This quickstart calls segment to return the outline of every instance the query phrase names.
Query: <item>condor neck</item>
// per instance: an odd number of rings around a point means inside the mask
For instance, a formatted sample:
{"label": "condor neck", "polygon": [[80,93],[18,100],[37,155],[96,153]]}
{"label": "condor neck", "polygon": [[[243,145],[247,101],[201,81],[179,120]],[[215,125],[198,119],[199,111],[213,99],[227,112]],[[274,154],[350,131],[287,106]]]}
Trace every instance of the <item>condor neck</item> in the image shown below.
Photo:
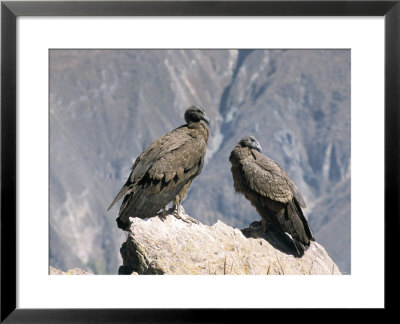
{"label": "condor neck", "polygon": [[209,134],[209,129],[207,123],[204,121],[202,120],[198,122],[191,122],[187,124],[187,127],[190,129],[196,130],[201,133],[201,135],[205,137],[206,141],[208,140]]}

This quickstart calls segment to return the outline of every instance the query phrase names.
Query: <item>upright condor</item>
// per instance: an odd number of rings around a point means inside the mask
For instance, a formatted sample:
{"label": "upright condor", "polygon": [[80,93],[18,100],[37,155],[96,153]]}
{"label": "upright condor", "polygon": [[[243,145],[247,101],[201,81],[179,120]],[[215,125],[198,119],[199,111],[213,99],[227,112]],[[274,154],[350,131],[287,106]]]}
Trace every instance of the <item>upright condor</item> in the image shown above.
{"label": "upright condor", "polygon": [[297,187],[284,170],[274,161],[261,153],[261,146],[255,137],[251,136],[245,136],[240,140],[231,153],[229,159],[232,165],[231,170],[234,182],[234,187],[235,191],[244,195],[256,209],[261,218],[261,227],[265,233],[270,225],[283,234],[289,234],[290,238],[293,242],[296,248],[298,256],[302,256],[304,252],[310,245],[310,241],[315,240],[311,229],[303,213],[302,208],[306,208],[305,203]]}
{"label": "upright condor", "polygon": [[152,142],[139,156],[132,166],[130,176],[111,204],[108,210],[119,200],[124,196],[117,220],[118,227],[124,230],[129,230],[130,223],[129,217],[147,218],[156,215],[161,209],[163,218],[166,214],[166,206],[173,200],[174,215],[180,219],[197,223],[198,222],[184,214],[181,204],[193,180],[202,171],[209,134],[208,124],[209,120],[204,110],[200,106],[192,105],[184,113],[185,124],[175,129]]}

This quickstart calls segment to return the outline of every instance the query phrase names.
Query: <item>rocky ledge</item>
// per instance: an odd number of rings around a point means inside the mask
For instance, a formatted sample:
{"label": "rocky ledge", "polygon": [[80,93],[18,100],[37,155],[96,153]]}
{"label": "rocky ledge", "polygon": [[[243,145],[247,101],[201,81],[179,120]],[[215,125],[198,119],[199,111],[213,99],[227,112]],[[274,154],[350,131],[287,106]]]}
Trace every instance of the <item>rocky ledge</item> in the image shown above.
{"label": "rocky ledge", "polygon": [[282,237],[272,231],[263,234],[258,226],[241,230],[227,225],[220,221],[211,226],[184,222],[168,214],[165,220],[155,217],[143,220],[139,218],[131,218],[131,224],[127,240],[120,249],[123,261],[123,265],[119,269],[119,274],[144,274],[229,275],[258,274],[271,275],[282,275],[295,274],[300,275],[331,274],[341,274],[337,266],[320,244],[313,242],[301,258],[295,257],[289,240],[285,241]]}

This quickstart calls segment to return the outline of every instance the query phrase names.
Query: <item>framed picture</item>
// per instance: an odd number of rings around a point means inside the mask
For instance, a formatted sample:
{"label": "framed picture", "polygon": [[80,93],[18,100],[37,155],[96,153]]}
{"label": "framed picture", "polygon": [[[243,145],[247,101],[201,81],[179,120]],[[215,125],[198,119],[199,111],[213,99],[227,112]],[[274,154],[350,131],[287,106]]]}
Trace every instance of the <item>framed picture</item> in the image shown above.
{"label": "framed picture", "polygon": [[[2,43],[2,77],[1,136],[2,140],[1,283],[1,320],[6,322],[35,321],[66,322],[113,321],[210,321],[208,310],[214,308],[213,321],[224,321],[227,307],[234,315],[238,309],[301,308],[390,308],[389,287],[383,284],[395,278],[387,256],[395,255],[395,244],[389,240],[398,235],[399,79],[399,29],[400,4],[396,1],[279,1],[159,1],[27,2],[5,1],[1,5]],[[150,142],[183,123],[183,104],[201,102],[218,131],[211,135],[208,147],[209,163],[222,171],[202,171],[205,179],[198,187],[192,186],[185,208],[193,216],[209,194],[198,188],[229,172],[228,186],[218,179],[219,186],[233,187],[228,159],[226,168],[211,159],[226,141],[223,156],[227,156],[239,138],[235,129],[261,136],[260,144],[292,175],[305,197],[312,201],[310,224],[317,224],[321,228],[328,212],[352,214],[344,222],[321,233],[317,242],[340,241],[347,251],[345,257],[335,259],[326,246],[334,262],[332,273],[341,271],[343,276],[111,276],[118,273],[137,271],[127,266],[127,260],[105,252],[111,245],[117,250],[123,241],[104,243],[100,238],[110,235],[101,229],[112,227],[118,212],[114,210],[100,218],[90,218],[91,199],[101,201],[97,215],[109,206],[110,186],[116,193],[129,175],[131,164]],[[212,206],[227,213],[209,212],[207,216],[210,224],[219,219],[229,223],[229,215],[238,220],[235,210],[251,204],[233,195],[222,195],[212,190]],[[48,273],[49,266],[76,264],[97,276],[53,276]],[[227,257],[225,266],[209,270],[209,274],[242,274]],[[266,133],[259,129],[286,121],[291,130]],[[231,226],[242,228],[258,217],[255,209]],[[210,86],[202,89],[204,97],[197,93],[201,86],[183,71],[188,68]],[[292,288],[320,297],[316,300],[299,300],[297,293],[286,294]],[[299,123],[310,135],[306,146],[294,126]],[[114,131],[92,126],[98,119],[113,123]],[[337,140],[319,150],[320,139],[335,134]],[[163,100],[159,98],[169,98],[172,108],[150,109]],[[83,215],[80,219],[60,221],[64,214],[72,212]],[[138,141],[120,139],[132,135],[129,125],[133,122]],[[308,171],[304,174],[298,173],[290,161],[296,161]],[[320,106],[327,106],[337,117],[328,119]],[[271,81],[278,72],[281,79],[296,79],[296,83]],[[95,168],[94,159],[106,166],[102,171]],[[54,208],[61,196],[66,208]],[[247,123],[232,125],[234,119],[245,118]],[[128,110],[129,123],[124,124],[121,118]],[[260,74],[265,74],[269,79],[257,84]],[[302,151],[307,152],[308,166],[304,166]],[[181,81],[182,87],[173,85],[173,76]],[[78,164],[73,157],[78,155],[86,162]],[[242,105],[248,107],[245,114],[237,112]],[[256,101],[269,91],[269,99]],[[103,254],[103,258],[92,258],[91,253]],[[100,245],[89,250],[83,244]],[[369,292],[362,291],[368,279]],[[250,95],[245,104],[241,94]],[[65,250],[73,260],[62,257]],[[146,119],[152,126],[141,127]],[[59,237],[63,231],[72,237]],[[259,107],[265,104],[271,113]],[[221,100],[214,100],[213,90]],[[322,192],[331,194],[323,200]],[[208,62],[197,68],[197,62]],[[189,93],[179,97],[178,91]],[[140,92],[134,86],[141,83]]]}

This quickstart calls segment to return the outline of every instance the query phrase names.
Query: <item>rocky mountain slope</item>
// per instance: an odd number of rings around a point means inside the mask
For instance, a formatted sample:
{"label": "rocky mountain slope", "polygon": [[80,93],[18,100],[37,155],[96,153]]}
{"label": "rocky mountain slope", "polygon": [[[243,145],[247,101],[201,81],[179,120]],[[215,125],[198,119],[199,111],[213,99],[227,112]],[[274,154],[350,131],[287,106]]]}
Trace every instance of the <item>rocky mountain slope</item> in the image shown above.
{"label": "rocky mountain slope", "polygon": [[118,208],[106,212],[107,207],[125,181],[134,160],[151,141],[183,123],[183,112],[190,104],[200,104],[211,119],[211,134],[203,172],[193,183],[183,204],[187,213],[210,226],[220,220],[230,226],[243,228],[259,217],[254,208],[241,196],[234,193],[228,158],[230,152],[241,137],[246,134],[256,135],[263,149],[263,153],[277,161],[289,174],[302,192],[308,206],[304,211],[313,229],[317,242],[323,245],[344,274],[350,271],[350,52],[346,50],[50,50],[50,265],[63,270],[78,267],[97,273],[117,273],[121,260],[118,250],[127,237],[115,224]]}
{"label": "rocky mountain slope", "polygon": [[62,271],[51,266],[49,268],[49,274],[52,275],[93,275],[93,273],[88,272],[79,268],[70,269],[66,271]]}

